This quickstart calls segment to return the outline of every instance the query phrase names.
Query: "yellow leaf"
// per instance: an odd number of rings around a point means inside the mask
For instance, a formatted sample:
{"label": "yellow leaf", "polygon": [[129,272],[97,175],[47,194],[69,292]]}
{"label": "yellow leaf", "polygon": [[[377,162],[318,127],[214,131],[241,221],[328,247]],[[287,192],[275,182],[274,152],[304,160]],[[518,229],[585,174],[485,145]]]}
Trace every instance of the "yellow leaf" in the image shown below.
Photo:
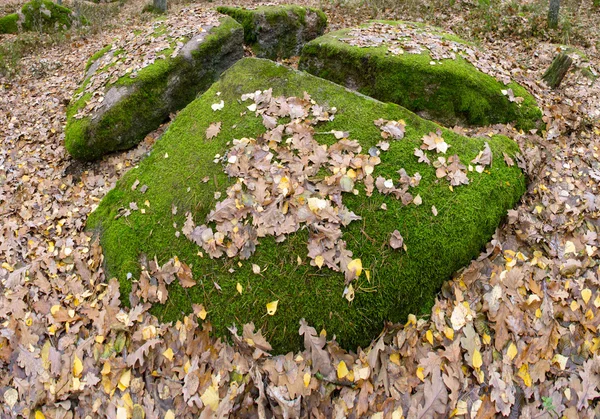
{"label": "yellow leaf", "polygon": [[424,381],[424,368],[422,367],[418,367],[416,371],[416,374],[418,378],[422,381]]}
{"label": "yellow leaf", "polygon": [[447,326],[446,327],[444,331],[445,336],[450,340],[453,340],[454,336],[454,330],[451,328]]}
{"label": "yellow leaf", "polygon": [[485,345],[490,344],[491,340],[491,336],[489,334],[485,333],[484,334],[482,337],[482,340]]}
{"label": "yellow leaf", "polygon": [[592,295],[592,291],[590,289],[586,288],[581,291],[581,295],[586,305],[588,303]]}
{"label": "yellow leaf", "polygon": [[252,264],[252,270],[254,274],[260,274],[261,270],[260,266],[256,264]]}
{"label": "yellow leaf", "polygon": [[573,300],[570,305],[570,307],[573,312],[577,311],[579,307],[579,303],[577,301]]}
{"label": "yellow leaf", "polygon": [[202,399],[203,404],[209,407],[216,412],[218,408],[219,404],[219,397],[218,392],[212,384],[204,392],[201,396],[201,401]]}
{"label": "yellow leaf", "polygon": [[320,255],[319,255],[315,257],[314,262],[315,260],[315,265],[320,269],[322,266],[324,262],[324,257]]}
{"label": "yellow leaf", "polygon": [[45,419],[45,416],[42,411],[38,410],[36,410],[35,415],[35,419]]}
{"label": "yellow leaf", "polygon": [[528,371],[528,364],[526,363],[520,367],[518,372],[517,375],[523,379],[524,383],[527,387],[531,387],[532,383],[532,379]]}
{"label": "yellow leaf", "polygon": [[109,362],[110,361],[106,361],[103,366],[103,367],[101,371],[101,375],[108,375],[111,371],[111,366]]}
{"label": "yellow leaf", "polygon": [[511,362],[514,359],[518,352],[516,345],[512,342],[511,343],[508,348],[507,352],[507,356]]}
{"label": "yellow leaf", "polygon": [[400,366],[400,358],[399,353],[395,353],[397,352],[390,354],[390,361],[395,364],[399,366]]}
{"label": "yellow leaf", "polygon": [[173,411],[169,409],[165,414],[164,419],[175,419],[175,415]]}
{"label": "yellow leaf", "polygon": [[569,358],[560,354],[555,354],[552,360],[552,363],[554,363],[558,364],[561,370],[563,370],[566,368],[566,364]]}
{"label": "yellow leaf", "polygon": [[76,354],[73,361],[72,370],[72,372],[75,377],[79,377],[83,371],[83,367],[82,362]]}
{"label": "yellow leaf", "polygon": [[348,375],[349,371],[347,367],[345,362],[343,360],[338,364],[337,369],[337,375],[338,379],[342,379]]}
{"label": "yellow leaf", "polygon": [[347,266],[349,270],[355,272],[355,274],[357,278],[361,276],[362,270],[362,264],[361,259],[353,259]]}
{"label": "yellow leaf", "polygon": [[59,310],[60,310],[61,306],[58,304],[51,306],[50,312],[54,317]]}
{"label": "yellow leaf", "polygon": [[49,354],[51,345],[49,340],[47,340],[42,348],[40,355],[41,355],[42,365],[44,369],[48,370],[50,367]]}
{"label": "yellow leaf", "polygon": [[570,241],[567,241],[565,244],[565,248],[564,253],[565,255],[569,253],[577,254],[576,249],[574,243]]}
{"label": "yellow leaf", "polygon": [[202,304],[200,307],[200,311],[198,312],[198,316],[199,316],[201,320],[205,320],[207,316],[207,312]]}
{"label": "yellow leaf", "polygon": [[310,384],[311,378],[311,374],[307,372],[308,373],[305,373],[303,377],[304,387],[307,388]]}
{"label": "yellow leaf", "polygon": [[427,330],[425,336],[428,342],[432,345],[433,345],[433,334],[431,330]]}
{"label": "yellow leaf", "polygon": [[472,359],[473,366],[475,369],[479,369],[482,365],[483,363],[482,359],[482,355],[480,351],[476,349],[475,350],[473,354],[473,361]]}
{"label": "yellow leaf", "polygon": [[13,272],[14,270],[14,268],[6,262],[3,262],[1,266],[4,269],[10,272]]}
{"label": "yellow leaf", "polygon": [[594,301],[594,303],[593,303],[596,308],[600,308],[600,294],[599,294]]}
{"label": "yellow leaf", "polygon": [[161,354],[170,361],[172,361],[174,354],[173,350],[169,347]]}
{"label": "yellow leaf", "polygon": [[116,418],[117,419],[127,419],[127,409],[124,407],[117,407]]}
{"label": "yellow leaf", "polygon": [[130,383],[131,377],[131,370],[127,369],[129,370],[124,371],[119,380],[118,387],[121,391],[123,391],[128,388]]}
{"label": "yellow leaf", "polygon": [[272,316],[276,313],[278,304],[278,300],[276,300],[266,304],[267,314],[271,315]]}
{"label": "yellow leaf", "polygon": [[243,291],[243,289],[242,285],[238,282],[236,286],[236,288],[237,292],[241,295]]}
{"label": "yellow leaf", "polygon": [[355,294],[354,288],[352,284],[349,284],[344,293],[345,298],[350,302],[351,302],[354,300]]}
{"label": "yellow leaf", "polygon": [[368,281],[370,281],[371,277],[370,270],[365,270],[365,274]]}

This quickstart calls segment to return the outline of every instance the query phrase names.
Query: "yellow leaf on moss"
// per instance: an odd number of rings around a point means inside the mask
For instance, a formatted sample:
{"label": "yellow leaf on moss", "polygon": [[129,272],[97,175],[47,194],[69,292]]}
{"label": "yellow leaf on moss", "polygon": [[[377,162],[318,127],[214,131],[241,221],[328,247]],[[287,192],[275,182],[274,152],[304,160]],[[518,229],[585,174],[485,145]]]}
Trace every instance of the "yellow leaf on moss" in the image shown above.
{"label": "yellow leaf on moss", "polygon": [[80,377],[81,374],[83,370],[83,366],[81,360],[76,354],[73,361],[72,370],[74,377]]}
{"label": "yellow leaf on moss", "polygon": [[236,288],[237,292],[241,295],[243,293],[243,289],[242,285],[238,282],[236,286]]}
{"label": "yellow leaf on moss", "polygon": [[276,300],[266,304],[267,314],[271,315],[272,316],[276,313],[278,304],[278,300]]}
{"label": "yellow leaf on moss", "polygon": [[345,362],[343,360],[338,364],[337,369],[337,375],[338,379],[342,379],[348,375],[349,371],[347,367]]}
{"label": "yellow leaf on moss", "polygon": [[314,260],[315,261],[315,265],[320,269],[323,265],[324,261],[324,257],[321,255],[317,255]]}
{"label": "yellow leaf on moss", "polygon": [[353,259],[347,266],[349,270],[355,272],[356,278],[360,277],[360,276],[362,272],[362,263],[361,259],[356,258],[358,259]]}

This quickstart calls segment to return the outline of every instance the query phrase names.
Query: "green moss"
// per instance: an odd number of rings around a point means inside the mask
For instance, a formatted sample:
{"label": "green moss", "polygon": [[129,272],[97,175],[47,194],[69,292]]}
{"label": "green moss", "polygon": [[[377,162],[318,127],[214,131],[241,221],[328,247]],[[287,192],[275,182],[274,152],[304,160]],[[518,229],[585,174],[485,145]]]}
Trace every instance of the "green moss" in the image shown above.
{"label": "green moss", "polygon": [[[525,129],[534,128],[541,118],[541,113],[534,98],[521,86],[514,82],[505,86],[492,77],[481,72],[460,56],[453,60],[447,59],[432,65],[430,53],[393,55],[388,52],[386,46],[365,48],[355,47],[339,40],[348,36],[350,29],[330,33],[308,43],[303,49],[299,67],[315,75],[355,89],[362,93],[384,101],[396,103],[422,115],[445,124],[487,125],[495,123],[515,122],[516,126]],[[501,90],[512,88],[515,95],[524,98],[523,104],[511,103]],[[455,40],[450,34],[446,38]]]}
{"label": "green moss", "polygon": [[33,0],[24,4],[21,10],[23,18],[19,29],[19,15],[15,13],[6,16],[0,19],[0,33],[16,33],[20,30],[29,31],[33,30],[48,31],[56,30],[58,24],[58,29],[70,28],[73,22],[73,14],[71,10],[65,7],[56,4],[49,0]]}
{"label": "green moss", "polygon": [[[260,6],[255,9],[249,9],[223,6],[217,7],[217,11],[229,15],[238,21],[244,27],[244,42],[251,47],[257,56],[271,59],[286,58],[298,54],[303,44],[323,33],[327,23],[327,16],[319,9],[294,5],[279,5],[275,6]],[[307,19],[307,13],[316,14],[316,21],[314,25],[309,23]]]}
{"label": "green moss", "polygon": [[[437,180],[434,168],[418,162],[412,151],[420,145],[422,136],[440,127],[394,104],[386,104],[351,92],[330,82],[263,60],[246,58],[234,65],[206,93],[182,110],[148,157],[137,168],[130,171],[104,199],[88,220],[88,230],[99,231],[104,252],[107,276],[119,278],[123,300],[127,302],[132,285],[126,274],[137,278],[140,271],[139,258],[141,253],[162,263],[175,256],[191,266],[198,285],[184,290],[176,282],[170,285],[167,304],[153,306],[152,312],[165,321],[173,321],[190,312],[193,303],[203,303],[217,335],[228,336],[227,327],[252,321],[263,330],[277,352],[296,349],[301,346],[297,323],[303,317],[318,330],[324,328],[346,348],[364,347],[381,331],[384,321],[403,322],[409,313],[428,314],[442,282],[475,257],[489,239],[508,209],[514,206],[525,189],[525,178],[517,167],[507,167],[502,156],[503,151],[513,156],[518,150],[516,144],[504,137],[487,138],[495,157],[489,174],[470,173],[472,184],[450,190],[445,180]],[[191,211],[197,223],[202,223],[215,204],[214,192],[224,192],[234,180],[227,178],[220,165],[211,162],[216,154],[224,155],[232,138],[253,137],[265,131],[261,119],[251,115],[239,100],[240,94],[273,87],[274,95],[301,96],[306,90],[317,103],[338,107],[335,121],[318,126],[317,131],[346,130],[367,149],[381,140],[380,131],[372,122],[380,118],[406,121],[406,137],[393,143],[376,170],[376,175],[397,178],[396,171],[404,167],[410,175],[418,171],[422,176],[421,185],[413,192],[423,197],[423,205],[403,207],[396,199],[375,192],[372,197],[344,195],[344,203],[364,220],[351,223],[344,231],[343,239],[372,275],[369,281],[364,275],[355,282],[356,298],[351,304],[343,298],[344,276],[328,269],[319,270],[308,264],[305,229],[289,236],[284,243],[275,243],[272,238],[261,239],[255,254],[247,261],[199,257],[197,246],[176,233],[184,225],[186,212]],[[471,161],[484,146],[484,140],[465,138],[443,128],[443,136],[464,162]],[[392,250],[386,243],[395,228],[404,236],[408,252]],[[137,202],[141,209],[147,199],[150,205],[144,214],[135,211],[128,217],[115,218],[121,208],[129,208],[129,202]],[[209,142],[205,138],[205,131],[209,124],[223,121],[221,133]],[[265,304],[279,299],[279,308],[274,316],[266,315]],[[135,180],[148,187],[145,194],[130,189]],[[222,99],[226,103],[223,111],[212,112],[211,105]],[[330,144],[335,141],[333,136],[319,135],[317,140]],[[252,274],[253,262],[263,269],[260,275]],[[242,296],[235,291],[238,282],[244,287]],[[437,217],[431,213],[432,204],[440,211]],[[177,215],[171,213],[172,204],[178,208]],[[211,179],[207,184],[201,181],[206,175]],[[379,210],[384,202],[388,211]],[[297,265],[298,255],[304,262]]]}
{"label": "green moss", "polygon": [[[69,106],[67,113],[67,125],[65,135],[65,145],[70,154],[76,158],[84,160],[94,160],[109,152],[131,148],[142,140],[147,133],[155,129],[168,118],[170,113],[182,108],[194,99],[198,92],[204,91],[219,75],[224,64],[219,62],[221,48],[230,40],[239,37],[241,43],[241,26],[234,20],[225,16],[218,27],[213,28],[198,48],[192,55],[195,60],[204,60],[206,71],[202,73],[197,70],[197,64],[192,64],[182,56],[170,58],[170,51],[164,51],[167,58],[157,60],[151,65],[141,70],[135,79],[128,76],[121,77],[112,87],[130,90],[124,99],[111,108],[93,122],[89,117],[77,121],[73,116],[86,105],[83,98]],[[170,79],[176,73],[180,79],[187,81],[170,88],[168,101],[164,96]]]}
{"label": "green moss", "polygon": [[18,33],[18,15],[15,13],[12,14],[9,14],[1,18],[0,19],[0,33],[4,34],[11,33]]}
{"label": "green moss", "polygon": [[85,71],[87,72],[88,69],[92,66],[94,62],[103,56],[108,52],[110,51],[112,46],[109,44],[104,47],[92,55],[86,64]]}

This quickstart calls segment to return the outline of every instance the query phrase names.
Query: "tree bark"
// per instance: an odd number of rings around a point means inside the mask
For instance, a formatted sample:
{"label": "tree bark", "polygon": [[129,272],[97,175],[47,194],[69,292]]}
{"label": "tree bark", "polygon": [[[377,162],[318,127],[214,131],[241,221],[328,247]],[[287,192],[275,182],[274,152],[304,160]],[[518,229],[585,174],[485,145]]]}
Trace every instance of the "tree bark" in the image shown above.
{"label": "tree bark", "polygon": [[166,13],[167,9],[167,0],[153,0],[153,5],[156,11],[158,11],[162,13]]}
{"label": "tree bark", "polygon": [[557,88],[560,84],[565,76],[570,67],[572,63],[572,59],[568,55],[563,52],[561,52],[553,61],[542,77],[546,84],[553,89]]}
{"label": "tree bark", "polygon": [[550,0],[548,16],[548,27],[552,29],[554,29],[558,27],[559,12],[560,4],[560,0]]}

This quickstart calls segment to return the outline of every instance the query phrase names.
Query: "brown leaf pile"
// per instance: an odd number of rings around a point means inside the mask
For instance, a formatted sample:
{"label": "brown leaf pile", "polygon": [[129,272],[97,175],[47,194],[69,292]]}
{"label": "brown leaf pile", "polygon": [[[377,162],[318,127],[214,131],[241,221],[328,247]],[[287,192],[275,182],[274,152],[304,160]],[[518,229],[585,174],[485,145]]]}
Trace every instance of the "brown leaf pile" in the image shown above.
{"label": "brown leaf pile", "polygon": [[[186,266],[174,259],[161,267],[150,261],[131,297],[132,309],[121,307],[116,281],[104,277],[100,248],[82,230],[86,217],[117,179],[146,153],[152,138],[133,150],[84,167],[68,160],[63,146],[64,99],[71,96],[86,58],[110,39],[109,35],[45,50],[39,57],[28,57],[15,81],[0,80],[0,361],[0,416],[147,418],[201,417],[448,417],[491,418],[500,415],[529,418],[600,417],[600,264],[600,212],[598,200],[600,180],[600,83],[569,73],[560,92],[549,92],[531,78],[526,84],[541,100],[547,129],[539,133],[522,133],[501,125],[466,132],[474,136],[496,133],[512,136],[521,146],[523,156],[516,163],[525,168],[531,180],[528,192],[479,258],[444,285],[429,318],[410,317],[405,325],[391,325],[370,347],[349,353],[307,324],[298,325],[306,346],[303,352],[269,357],[270,346],[251,324],[232,331],[232,345],[210,336],[210,314],[200,307],[176,324],[162,324],[149,314],[147,301],[160,300],[166,281],[191,281]],[[495,56],[515,56],[527,63],[538,78],[552,58],[552,46],[538,45],[535,55],[511,42],[486,45]],[[32,75],[42,59],[54,64],[42,79]],[[485,165],[485,149],[473,165]],[[592,50],[591,67],[600,65]]]}

